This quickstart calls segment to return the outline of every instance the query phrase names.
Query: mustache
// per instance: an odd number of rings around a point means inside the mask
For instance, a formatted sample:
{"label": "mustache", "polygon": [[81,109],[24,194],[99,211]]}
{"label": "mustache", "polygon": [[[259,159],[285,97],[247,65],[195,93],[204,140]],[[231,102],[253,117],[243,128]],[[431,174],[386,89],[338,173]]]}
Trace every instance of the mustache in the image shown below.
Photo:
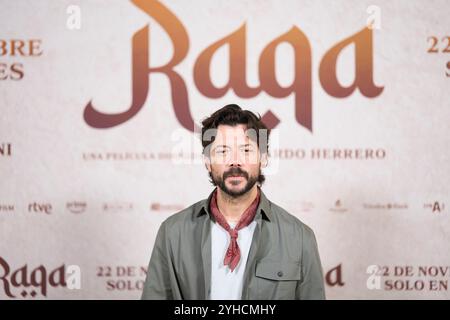
{"label": "mustache", "polygon": [[234,167],[224,173],[223,176],[223,178],[224,180],[230,176],[241,176],[247,179],[248,181],[248,173],[244,171],[238,167]]}

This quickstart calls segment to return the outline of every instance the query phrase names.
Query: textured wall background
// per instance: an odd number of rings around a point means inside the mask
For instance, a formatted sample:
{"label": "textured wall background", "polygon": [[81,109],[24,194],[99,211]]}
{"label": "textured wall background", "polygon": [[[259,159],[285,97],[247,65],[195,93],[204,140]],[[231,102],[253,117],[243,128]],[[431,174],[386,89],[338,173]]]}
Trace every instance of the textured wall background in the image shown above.
{"label": "textured wall background", "polygon": [[[23,1],[0,1],[0,79],[0,298],[138,299],[158,226],[166,217],[207,196],[212,190],[206,170],[199,159],[200,143],[194,134],[182,126],[175,112],[187,106],[195,124],[224,104],[235,103],[263,115],[270,110],[280,121],[273,131],[271,164],[263,190],[270,199],[314,228],[327,278],[327,298],[334,299],[450,298],[448,283],[450,279],[449,152],[449,44],[448,1],[204,1],[163,1],[161,11],[156,10],[155,1]],[[206,97],[194,82],[194,65],[203,50],[239,29],[245,22],[246,76],[249,87],[260,85],[258,60],[269,43],[295,26],[305,35],[310,46],[311,64],[305,50],[300,56],[302,67],[295,66],[292,46],[285,42],[276,49],[275,76],[282,86],[289,87],[296,75],[310,75],[312,131],[296,121],[294,94],[280,98],[264,91],[252,98],[244,98],[232,90],[217,98]],[[188,51],[174,69],[186,85],[189,102],[174,106],[167,74],[151,73],[147,98],[138,113],[112,128],[93,128],[82,115],[89,100],[100,113],[125,112],[132,103],[132,36],[149,24],[148,53],[151,67],[165,65],[172,57],[174,40],[183,39],[180,33],[171,38],[159,20],[167,9],[181,22],[189,41]],[[358,89],[343,99],[328,94],[321,83],[332,75],[328,71],[322,80],[318,71],[326,53],[337,44],[363,30],[375,18],[375,29],[371,30],[372,50],[362,41],[366,54],[362,59],[364,66],[373,68],[373,83],[384,90],[374,97],[365,97]],[[368,74],[356,68],[354,44],[348,44],[337,58],[337,77],[343,87],[351,85],[356,75]],[[227,45],[218,50],[212,61],[211,80],[218,87],[226,85],[231,70]],[[58,285],[58,274],[75,282],[81,271],[81,289],[73,290]],[[23,41],[22,51],[11,52],[11,40]],[[297,87],[299,94],[307,94],[307,86]],[[29,42],[33,39],[35,48],[30,56]],[[196,157],[192,163],[186,156],[192,151]],[[166,17],[171,27],[177,23]],[[373,66],[366,58],[373,55]]]}

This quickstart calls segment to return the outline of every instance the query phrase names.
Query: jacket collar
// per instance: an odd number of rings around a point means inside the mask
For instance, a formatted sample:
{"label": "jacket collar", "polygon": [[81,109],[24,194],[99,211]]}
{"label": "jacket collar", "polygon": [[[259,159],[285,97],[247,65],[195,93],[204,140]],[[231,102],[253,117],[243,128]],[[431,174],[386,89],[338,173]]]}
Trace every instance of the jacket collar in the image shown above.
{"label": "jacket collar", "polygon": [[[271,209],[270,206],[270,202],[265,195],[259,186],[258,186],[260,193],[260,201],[256,211],[255,219],[259,216],[263,217],[264,218],[269,221],[271,221],[272,215]],[[213,218],[209,208],[209,204],[211,200],[213,193],[217,190],[217,186],[210,194],[207,199],[202,200],[196,212],[196,216],[200,216],[204,214],[208,214],[210,218]]]}

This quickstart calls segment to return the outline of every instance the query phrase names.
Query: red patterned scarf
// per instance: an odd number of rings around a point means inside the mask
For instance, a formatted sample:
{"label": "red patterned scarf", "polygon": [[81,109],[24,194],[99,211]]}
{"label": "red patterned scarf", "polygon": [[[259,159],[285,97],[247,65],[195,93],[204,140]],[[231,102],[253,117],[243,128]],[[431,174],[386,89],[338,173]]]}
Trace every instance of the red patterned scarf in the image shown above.
{"label": "red patterned scarf", "polygon": [[229,233],[231,240],[224,259],[224,265],[229,265],[232,272],[235,269],[240,259],[240,250],[237,242],[238,232],[241,229],[249,225],[253,220],[256,214],[256,210],[258,206],[260,198],[260,191],[258,186],[258,191],[257,195],[255,199],[252,203],[245,211],[242,215],[239,221],[234,229],[231,228],[223,215],[219,210],[217,203],[217,194],[218,190],[217,187],[211,198],[210,206],[211,212],[215,219],[217,223],[225,229]]}

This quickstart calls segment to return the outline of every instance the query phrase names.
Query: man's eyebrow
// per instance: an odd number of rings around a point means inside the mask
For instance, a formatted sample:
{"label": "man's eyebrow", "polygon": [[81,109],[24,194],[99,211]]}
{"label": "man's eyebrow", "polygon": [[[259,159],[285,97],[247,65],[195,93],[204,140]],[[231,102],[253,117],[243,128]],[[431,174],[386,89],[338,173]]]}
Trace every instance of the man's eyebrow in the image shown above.
{"label": "man's eyebrow", "polygon": [[221,144],[223,145],[218,145],[213,148],[215,149],[221,147],[226,148],[230,148],[230,146],[226,145],[225,145]]}
{"label": "man's eyebrow", "polygon": [[[227,148],[231,148],[230,146],[222,144],[223,145],[218,145],[213,148],[216,149],[220,147]],[[246,144],[242,144],[238,146],[240,147],[252,147],[254,146],[248,143]]]}

